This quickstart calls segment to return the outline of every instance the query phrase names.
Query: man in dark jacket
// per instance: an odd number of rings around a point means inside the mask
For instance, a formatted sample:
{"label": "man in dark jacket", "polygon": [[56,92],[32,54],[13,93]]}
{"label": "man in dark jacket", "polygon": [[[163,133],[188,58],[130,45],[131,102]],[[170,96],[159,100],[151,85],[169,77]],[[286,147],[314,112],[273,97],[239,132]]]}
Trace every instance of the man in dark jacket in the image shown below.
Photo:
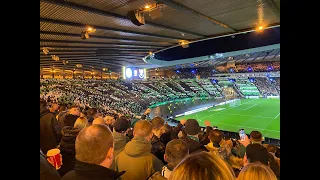
{"label": "man in dark jacket", "polygon": [[76,163],[74,169],[63,176],[62,180],[116,180],[126,172],[117,172],[110,169],[114,157],[113,156],[114,150],[113,143],[114,143],[112,134],[107,126],[98,124],[94,124],[84,129],[79,133],[77,137],[75,146],[76,150]]}
{"label": "man in dark jacket", "polygon": [[203,151],[207,151],[207,150],[204,145],[199,142],[199,140],[198,136],[201,130],[201,129],[197,120],[193,119],[188,119],[186,123],[185,122],[185,127],[184,131],[186,134],[187,135],[181,138],[184,142],[188,143],[187,144],[189,149],[189,153],[195,153]]}
{"label": "man in dark jacket", "polygon": [[61,139],[61,128],[58,123],[56,119],[54,114],[49,111],[46,106],[46,101],[42,100],[40,100],[40,147],[42,150],[44,154],[46,154],[48,150],[55,148],[59,143]]}
{"label": "man in dark jacket", "polygon": [[124,150],[116,157],[115,162],[115,169],[118,171],[127,171],[122,177],[123,180],[143,180],[148,178],[157,171],[160,171],[163,165],[163,163],[155,156],[151,152],[151,148],[152,146],[150,142],[153,134],[152,131],[152,124],[147,120],[140,120],[135,124],[133,134],[134,132],[134,137],[131,141],[127,143]]}
{"label": "man in dark jacket", "polygon": [[45,155],[40,151],[40,180],[60,180],[61,178],[59,174],[55,168],[48,162]]}
{"label": "man in dark jacket", "polygon": [[151,140],[152,147],[151,152],[153,154],[164,163],[166,163],[164,160],[165,148],[165,144],[163,144],[160,140],[160,138],[163,132],[164,120],[160,117],[156,117],[151,120],[151,122],[153,127],[152,128],[153,136]]}

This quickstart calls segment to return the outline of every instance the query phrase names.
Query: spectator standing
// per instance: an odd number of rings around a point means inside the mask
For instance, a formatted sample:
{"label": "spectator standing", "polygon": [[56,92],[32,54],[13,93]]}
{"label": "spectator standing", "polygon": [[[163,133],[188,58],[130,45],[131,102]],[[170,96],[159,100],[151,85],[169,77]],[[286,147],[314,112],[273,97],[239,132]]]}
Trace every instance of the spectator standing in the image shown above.
{"label": "spectator standing", "polygon": [[[148,178],[157,171],[160,171],[164,164],[155,156],[151,152],[152,146],[150,142],[153,135],[152,130],[152,125],[149,121],[145,120],[141,120],[136,122],[134,128],[134,132],[133,130],[134,137],[131,141],[127,143],[123,151],[116,157],[115,162],[115,167],[116,171],[127,171],[122,177],[123,180],[139,180]],[[134,165],[130,163],[127,162],[134,162]]]}
{"label": "spectator standing", "polygon": [[95,124],[88,127],[80,131],[76,139],[75,150],[76,148],[76,163],[74,169],[61,178],[64,180],[116,180],[126,172],[117,172],[113,170],[109,169],[113,161],[113,153],[114,149],[113,145],[114,143],[112,134],[108,127],[104,125]]}
{"label": "spectator standing", "polygon": [[61,139],[61,128],[58,123],[55,117],[55,115],[48,110],[47,107],[46,101],[42,100],[40,100],[40,147],[44,154],[46,154],[48,150],[55,148],[59,143]]}

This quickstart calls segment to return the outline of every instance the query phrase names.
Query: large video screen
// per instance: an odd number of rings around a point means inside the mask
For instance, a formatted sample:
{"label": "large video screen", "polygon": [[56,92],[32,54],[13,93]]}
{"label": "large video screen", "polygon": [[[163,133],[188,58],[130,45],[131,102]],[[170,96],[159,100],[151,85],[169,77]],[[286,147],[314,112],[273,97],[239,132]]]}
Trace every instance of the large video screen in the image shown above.
{"label": "large video screen", "polygon": [[146,69],[144,68],[128,67],[123,66],[122,74],[123,78],[123,79],[132,80],[141,79],[139,80],[146,79]]}

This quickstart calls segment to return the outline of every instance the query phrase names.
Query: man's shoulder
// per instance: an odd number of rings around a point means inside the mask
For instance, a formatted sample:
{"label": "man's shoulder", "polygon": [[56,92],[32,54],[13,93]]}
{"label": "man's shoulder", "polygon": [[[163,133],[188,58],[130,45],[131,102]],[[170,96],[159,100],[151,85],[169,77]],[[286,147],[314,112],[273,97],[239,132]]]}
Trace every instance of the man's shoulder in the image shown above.
{"label": "man's shoulder", "polygon": [[67,180],[80,179],[77,177],[77,173],[76,175],[75,170],[72,170],[70,171],[64,175],[61,179],[62,180]]}

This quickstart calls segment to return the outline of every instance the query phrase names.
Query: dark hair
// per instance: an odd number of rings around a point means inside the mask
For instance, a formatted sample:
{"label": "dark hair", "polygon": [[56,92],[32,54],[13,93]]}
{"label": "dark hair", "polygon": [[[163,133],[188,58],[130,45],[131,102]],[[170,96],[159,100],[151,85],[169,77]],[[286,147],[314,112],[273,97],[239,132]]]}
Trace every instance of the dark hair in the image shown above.
{"label": "dark hair", "polygon": [[223,137],[223,133],[219,130],[217,129],[213,129],[215,130],[211,130],[209,134],[209,138],[211,142],[212,141],[214,143],[220,143],[220,141],[221,141]]}
{"label": "dark hair", "polygon": [[255,142],[259,142],[262,141],[262,136],[261,132],[257,131],[252,131],[250,134],[250,139]]}
{"label": "dark hair", "polygon": [[88,116],[93,117],[95,114],[96,116],[97,110],[96,108],[95,108],[89,108],[87,111]]}
{"label": "dark hair", "polygon": [[175,166],[171,168],[175,168],[174,167],[182,161],[182,159],[186,157],[189,153],[189,149],[187,144],[183,141],[179,139],[175,139],[171,141],[166,145],[165,153],[167,158],[166,160],[169,161],[167,162],[173,166]]}
{"label": "dark hair", "polygon": [[276,146],[271,144],[270,143],[267,147],[268,152],[276,153],[274,152],[276,152]]}

